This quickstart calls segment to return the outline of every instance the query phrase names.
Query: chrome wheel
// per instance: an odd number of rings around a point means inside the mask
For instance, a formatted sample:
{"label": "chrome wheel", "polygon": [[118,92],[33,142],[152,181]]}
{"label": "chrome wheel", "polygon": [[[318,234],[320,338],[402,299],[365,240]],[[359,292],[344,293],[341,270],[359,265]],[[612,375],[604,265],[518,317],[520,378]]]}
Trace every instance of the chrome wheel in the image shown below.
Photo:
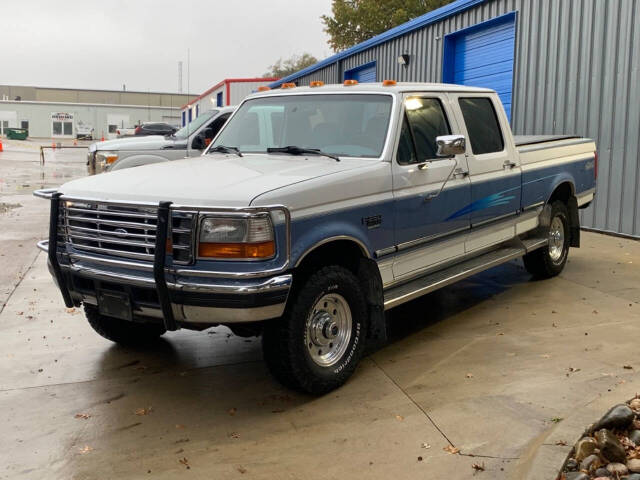
{"label": "chrome wheel", "polygon": [[352,317],[351,310],[345,298],[338,294],[326,294],[319,299],[313,307],[307,320],[305,342],[311,358],[318,366],[329,367],[337,363],[347,350],[352,334]]}
{"label": "chrome wheel", "polygon": [[562,259],[564,254],[565,240],[564,224],[560,216],[555,216],[551,223],[549,233],[549,255],[552,262],[559,263]]}

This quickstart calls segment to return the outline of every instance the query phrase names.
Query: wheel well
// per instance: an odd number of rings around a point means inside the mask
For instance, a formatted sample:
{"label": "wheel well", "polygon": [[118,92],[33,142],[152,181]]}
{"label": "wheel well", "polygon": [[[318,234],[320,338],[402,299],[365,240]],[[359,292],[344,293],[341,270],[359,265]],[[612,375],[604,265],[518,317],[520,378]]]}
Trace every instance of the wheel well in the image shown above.
{"label": "wheel well", "polygon": [[326,265],[339,265],[345,267],[353,273],[357,274],[360,259],[367,258],[361,247],[355,241],[342,239],[331,241],[319,246],[305,255],[300,263],[296,268],[298,274],[306,275]]}
{"label": "wheel well", "polygon": [[553,192],[548,202],[550,204],[556,200],[561,200],[566,204],[573,195],[574,197],[573,187],[570,182],[564,182],[557,186]]}

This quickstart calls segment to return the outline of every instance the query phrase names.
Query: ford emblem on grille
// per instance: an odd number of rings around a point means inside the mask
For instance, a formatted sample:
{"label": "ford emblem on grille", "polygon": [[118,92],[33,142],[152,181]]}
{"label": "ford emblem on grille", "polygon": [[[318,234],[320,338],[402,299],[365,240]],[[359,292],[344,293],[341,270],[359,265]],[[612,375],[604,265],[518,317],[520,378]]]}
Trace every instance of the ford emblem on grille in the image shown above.
{"label": "ford emblem on grille", "polygon": [[128,233],[124,228],[118,228],[114,230],[114,234],[115,232],[118,236],[123,237],[129,234]]}

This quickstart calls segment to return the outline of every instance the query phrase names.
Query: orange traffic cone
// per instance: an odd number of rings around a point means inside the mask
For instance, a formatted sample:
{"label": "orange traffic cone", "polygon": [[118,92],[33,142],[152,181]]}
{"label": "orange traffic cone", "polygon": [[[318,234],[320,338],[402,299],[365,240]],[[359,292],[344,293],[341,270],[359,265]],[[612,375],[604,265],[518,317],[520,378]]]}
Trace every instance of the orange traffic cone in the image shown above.
{"label": "orange traffic cone", "polygon": [[102,132],[102,134],[101,141],[104,142],[105,140],[104,136],[104,132]]}
{"label": "orange traffic cone", "polygon": [[52,148],[54,151],[56,147],[55,142],[52,138]]}
{"label": "orange traffic cone", "polygon": [[2,140],[0,137],[0,152],[1,152],[3,151],[3,147]]}

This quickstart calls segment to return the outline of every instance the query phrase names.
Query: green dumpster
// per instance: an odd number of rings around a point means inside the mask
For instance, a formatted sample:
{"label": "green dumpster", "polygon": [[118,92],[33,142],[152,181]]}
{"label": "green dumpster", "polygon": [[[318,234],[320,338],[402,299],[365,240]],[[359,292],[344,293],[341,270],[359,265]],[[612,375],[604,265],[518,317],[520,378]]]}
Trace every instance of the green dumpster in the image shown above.
{"label": "green dumpster", "polygon": [[22,128],[9,128],[7,129],[6,130],[6,135],[8,139],[22,140],[26,140],[28,136],[28,129]]}

